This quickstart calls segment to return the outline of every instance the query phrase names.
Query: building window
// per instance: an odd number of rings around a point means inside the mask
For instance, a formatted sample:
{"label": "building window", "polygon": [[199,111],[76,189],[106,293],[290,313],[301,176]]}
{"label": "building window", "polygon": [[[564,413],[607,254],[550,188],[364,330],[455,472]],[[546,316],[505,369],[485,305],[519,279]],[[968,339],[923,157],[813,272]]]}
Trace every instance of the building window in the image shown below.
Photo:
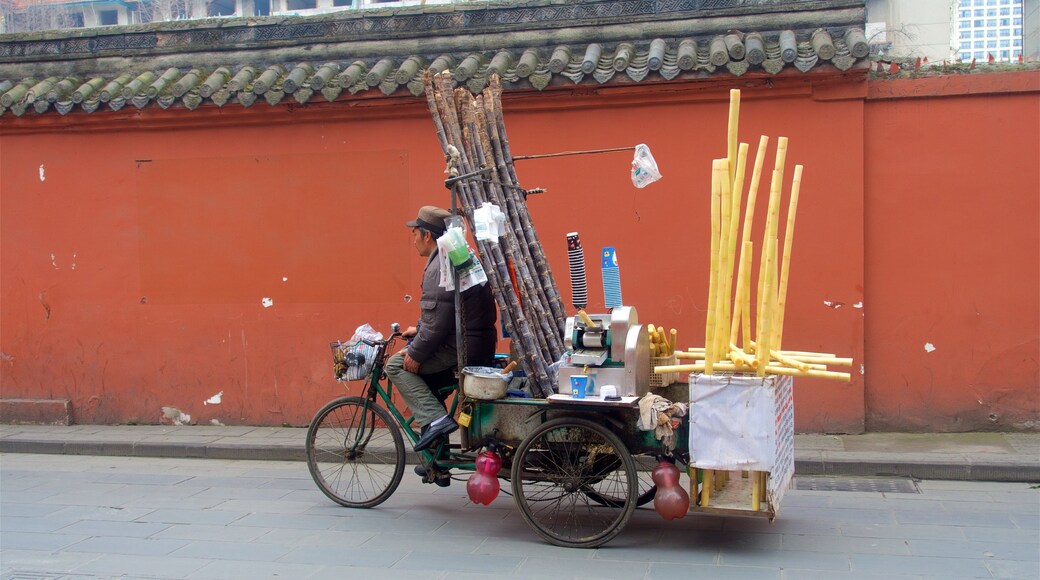
{"label": "building window", "polygon": [[986,48],[997,48],[997,41],[993,40],[991,40],[986,42]]}
{"label": "building window", "polygon": [[994,29],[990,29],[986,31],[986,34],[987,38],[993,38],[997,37],[998,30]]}
{"label": "building window", "polygon": [[980,60],[985,58],[985,53],[981,51],[977,51],[975,52],[974,53],[974,58]]}
{"label": "building window", "polygon": [[985,31],[983,30],[975,30],[974,33],[974,38],[984,38],[985,36]]}
{"label": "building window", "polygon": [[985,26],[985,21],[983,20],[974,20],[974,27],[979,28],[981,28]]}
{"label": "building window", "polygon": [[1008,39],[1003,39],[999,41],[999,46],[1003,48],[1009,48],[1010,46],[1010,40]]}
{"label": "building window", "polygon": [[1017,59],[1021,57],[1021,50],[1014,50],[1013,49],[1012,54],[1013,59]]}
{"label": "building window", "polygon": [[960,42],[960,49],[970,49],[971,47],[971,43],[970,41]]}
{"label": "building window", "polygon": [[303,10],[312,9],[316,8],[316,0],[288,0],[287,5],[287,10]]}
{"label": "building window", "polygon": [[973,48],[978,49],[984,48],[985,46],[985,42],[983,41],[975,41],[974,44]]}
{"label": "building window", "polygon": [[235,4],[234,0],[211,0],[207,6],[207,16],[230,16],[235,14]]}
{"label": "building window", "polygon": [[84,27],[84,17],[82,12],[70,12],[72,13],[60,14],[57,19],[59,28],[79,28]]}
{"label": "building window", "polygon": [[1010,8],[1000,8],[1000,14],[1001,16],[1005,16],[1010,15]]}
{"label": "building window", "polygon": [[333,0],[333,6],[338,7],[353,7],[353,0]]}
{"label": "building window", "polygon": [[103,26],[118,25],[118,10],[100,10],[98,18],[99,25]]}
{"label": "building window", "polygon": [[1012,40],[1014,48],[1015,47],[1020,47],[1022,46],[1022,42],[1021,38],[1016,38]]}
{"label": "building window", "polygon": [[966,31],[962,30],[959,34],[959,38],[962,39],[970,39],[971,35],[970,31]]}

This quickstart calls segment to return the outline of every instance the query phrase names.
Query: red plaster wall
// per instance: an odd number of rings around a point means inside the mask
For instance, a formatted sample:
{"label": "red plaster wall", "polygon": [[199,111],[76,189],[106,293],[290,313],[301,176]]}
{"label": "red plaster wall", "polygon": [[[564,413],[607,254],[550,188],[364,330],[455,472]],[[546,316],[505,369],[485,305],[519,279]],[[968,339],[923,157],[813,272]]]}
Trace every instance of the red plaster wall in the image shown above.
{"label": "red plaster wall", "polygon": [[997,429],[1037,429],[1040,422],[1040,176],[1040,73],[873,83],[866,119],[866,277],[867,281],[866,420],[868,430],[963,431]]}
{"label": "red plaster wall", "polygon": [[[232,107],[184,114],[150,110],[31,120],[0,119],[0,373],[2,398],[70,398],[76,423],[158,422],[163,406],[174,407],[199,423],[304,425],[319,406],[345,389],[332,380],[327,341],[348,337],[357,325],[368,321],[378,328],[414,320],[421,266],[402,224],[423,203],[447,203],[440,154],[425,107],[419,100],[393,99],[255,111]],[[903,371],[896,346],[864,344],[864,340],[920,342],[909,333],[891,334],[907,316],[888,280],[904,269],[905,246],[878,241],[874,189],[903,158],[901,144],[881,149],[871,139],[889,139],[888,124],[872,121],[875,108],[890,107],[910,118],[918,100],[864,101],[864,82],[810,85],[800,80],[745,87],[740,137],[756,148],[759,134],[771,135],[769,164],[777,136],[789,136],[788,176],[796,162],[805,165],[789,295],[784,347],[832,352],[856,358],[852,384],[800,379],[796,390],[796,427],[802,431],[859,432],[865,427],[931,430],[915,417],[930,417],[937,429],[957,429],[943,421],[964,409],[963,396],[953,397],[945,413],[892,379]],[[604,245],[617,246],[625,302],[637,306],[642,321],[678,328],[681,346],[702,345],[706,293],[710,160],[724,154],[728,87],[694,84],[506,96],[507,125],[514,155],[648,143],[665,175],[662,181],[637,191],[628,179],[628,153],[517,162],[523,185],[550,190],[531,199],[532,213],[565,299],[570,296],[563,234],[578,229],[586,246],[592,311],[602,308],[596,253]],[[1018,335],[1037,340],[1036,180],[1034,162],[1032,210],[1004,220],[1008,236],[1026,247],[1013,263],[1033,257],[1015,305],[1002,300],[1006,287],[980,284],[969,292],[1010,319],[1019,316]],[[1007,376],[1007,401],[1035,412],[1037,400],[1024,393],[1037,384],[1034,371]],[[953,320],[945,331],[960,345],[973,342],[974,330]],[[962,357],[952,360],[946,390],[965,394],[971,388],[956,380]],[[1035,118],[1036,92],[1013,104]],[[894,223],[887,210],[890,229],[912,239],[911,221]],[[950,278],[953,265],[933,259],[925,262]],[[973,168],[961,159],[949,166],[959,177]],[[913,208],[916,221],[929,221],[928,208]],[[926,152],[928,166],[951,158]],[[1021,156],[1039,151],[1034,134]],[[1021,191],[1031,183],[1004,174]],[[868,354],[867,384],[858,369]],[[764,186],[756,225],[764,218]],[[936,275],[916,270],[917,277],[933,281]],[[949,341],[935,338],[938,356]],[[995,425],[1010,427],[1002,412]],[[221,392],[219,405],[205,402]]]}

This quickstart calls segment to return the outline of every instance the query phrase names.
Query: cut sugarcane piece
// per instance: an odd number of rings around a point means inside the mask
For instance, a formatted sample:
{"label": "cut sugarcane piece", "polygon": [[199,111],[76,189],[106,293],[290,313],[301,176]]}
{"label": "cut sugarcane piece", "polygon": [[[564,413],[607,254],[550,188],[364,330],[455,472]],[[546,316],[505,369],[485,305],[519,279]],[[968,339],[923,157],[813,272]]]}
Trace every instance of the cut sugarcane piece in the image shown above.
{"label": "cut sugarcane piece", "polygon": [[[820,378],[838,380],[847,382],[851,380],[851,375],[847,373],[811,369],[807,371],[803,371],[794,368],[774,365],[769,365],[765,367],[766,374],[774,374],[801,377]],[[663,365],[654,367],[654,372],[659,374],[668,373],[703,373],[705,369],[705,364],[686,364],[684,365]],[[732,363],[719,362],[714,365],[716,372],[736,372],[740,370]]]}

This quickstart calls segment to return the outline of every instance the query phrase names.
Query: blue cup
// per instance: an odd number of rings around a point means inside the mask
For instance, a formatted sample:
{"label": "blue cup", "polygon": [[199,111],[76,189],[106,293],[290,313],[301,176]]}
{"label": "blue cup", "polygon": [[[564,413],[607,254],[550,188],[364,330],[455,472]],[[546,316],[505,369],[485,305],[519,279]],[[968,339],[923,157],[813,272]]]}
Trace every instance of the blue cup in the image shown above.
{"label": "blue cup", "polygon": [[584,399],[588,393],[594,392],[594,379],[587,375],[572,375],[570,378],[572,393],[572,398]]}

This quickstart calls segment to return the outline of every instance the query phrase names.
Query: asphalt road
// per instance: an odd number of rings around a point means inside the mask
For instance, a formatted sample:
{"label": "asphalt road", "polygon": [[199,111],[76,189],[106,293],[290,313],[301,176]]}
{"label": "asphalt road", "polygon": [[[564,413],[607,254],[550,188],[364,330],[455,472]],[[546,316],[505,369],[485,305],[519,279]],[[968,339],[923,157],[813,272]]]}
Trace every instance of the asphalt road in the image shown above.
{"label": "asphalt road", "polygon": [[[316,489],[303,462],[286,462],[13,454],[0,454],[0,579],[170,578],[457,578],[503,576],[537,578],[767,578],[771,579],[1040,578],[1040,490],[1023,483],[921,481],[894,491],[840,491],[791,489],[784,501],[780,517],[772,524],[764,520],[693,515],[666,523],[649,506],[638,510],[620,536],[601,548],[585,550],[559,548],[542,542],[523,522],[510,497],[502,495],[488,507],[470,503],[461,480],[446,489],[422,484],[409,472],[391,500],[372,511],[337,507]],[[818,481],[824,487],[857,481]]]}

